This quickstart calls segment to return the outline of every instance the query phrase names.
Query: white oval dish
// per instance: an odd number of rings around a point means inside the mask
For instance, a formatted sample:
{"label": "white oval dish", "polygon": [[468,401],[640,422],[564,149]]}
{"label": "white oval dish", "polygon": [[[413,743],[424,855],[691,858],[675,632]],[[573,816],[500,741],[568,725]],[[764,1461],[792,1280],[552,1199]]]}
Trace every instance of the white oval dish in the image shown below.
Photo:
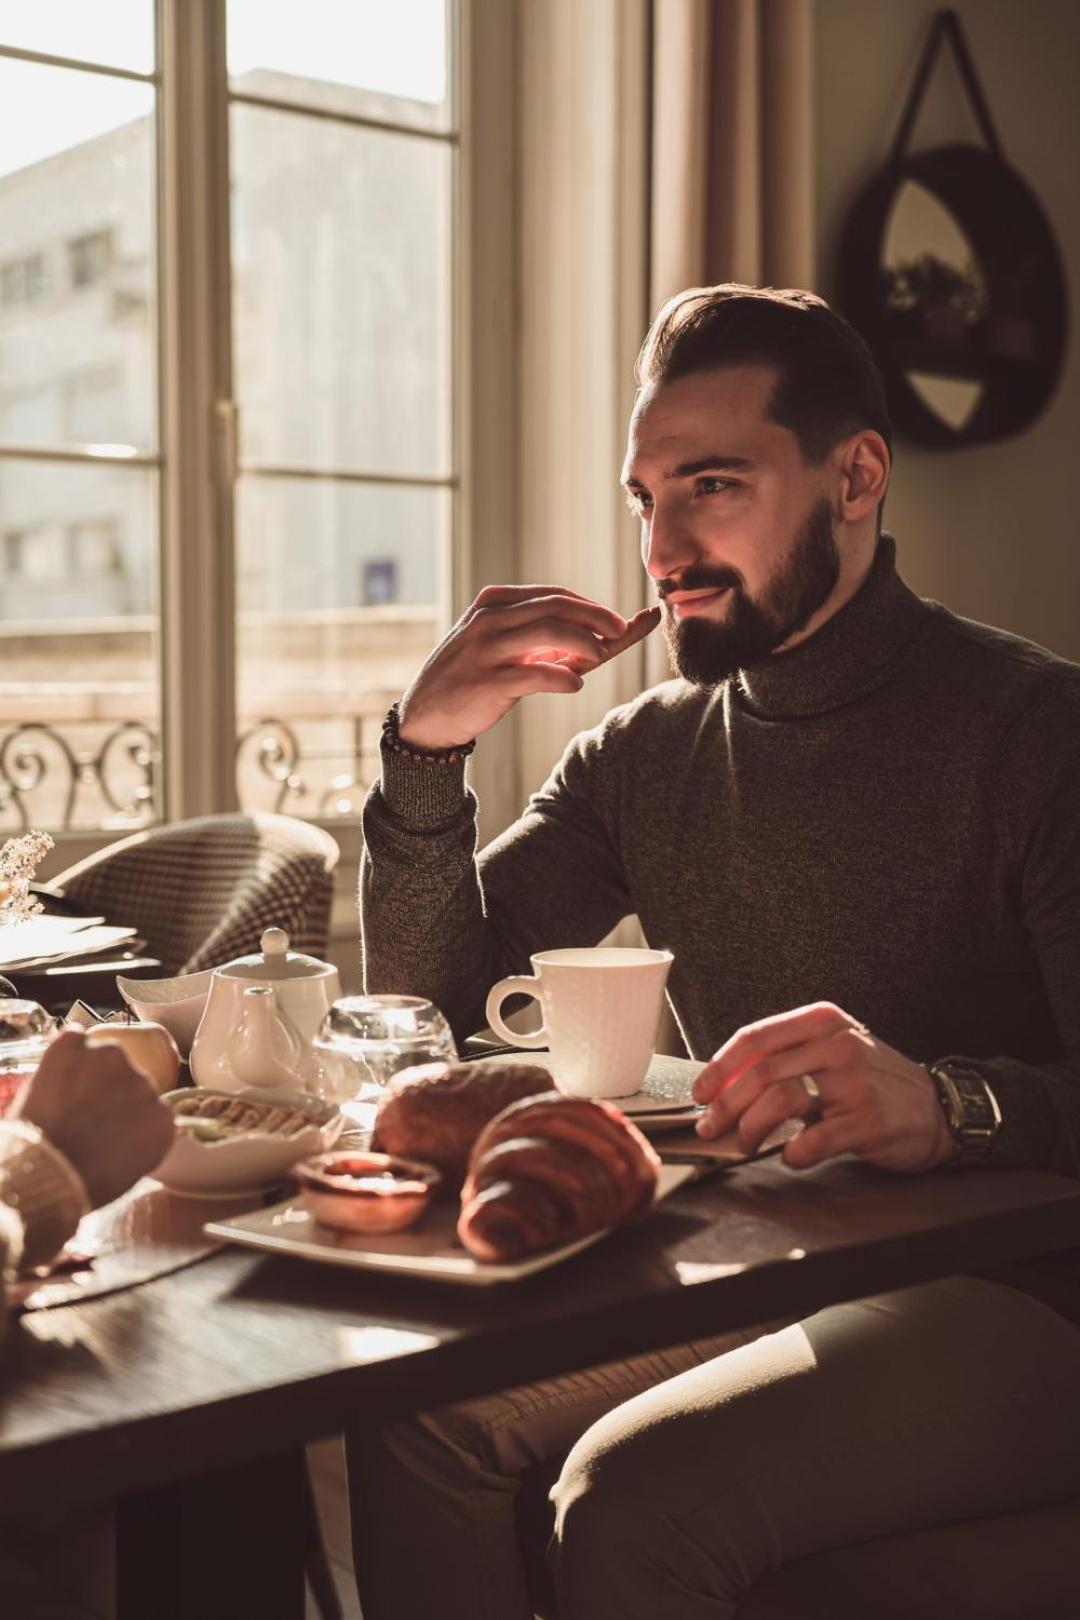
{"label": "white oval dish", "polygon": [[188,1058],[206,1003],[213,974],[212,969],[197,973],[162,979],[140,980],[118,976],[116,982],[121,995],[140,1021],[161,1023],[172,1034],[184,1060]]}
{"label": "white oval dish", "polygon": [[[299,1096],[283,1100],[310,1118],[310,1127],[286,1137],[254,1129],[228,1134],[219,1140],[199,1141],[185,1127],[179,1129],[164,1159],[152,1173],[169,1191],[187,1196],[206,1197],[262,1191],[279,1183],[295,1162],[329,1150],[345,1122],[336,1109],[311,1096]],[[236,1094],[197,1088],[182,1088],[164,1095],[163,1102],[191,1098],[194,1094],[225,1097],[230,1104],[238,1101]]]}

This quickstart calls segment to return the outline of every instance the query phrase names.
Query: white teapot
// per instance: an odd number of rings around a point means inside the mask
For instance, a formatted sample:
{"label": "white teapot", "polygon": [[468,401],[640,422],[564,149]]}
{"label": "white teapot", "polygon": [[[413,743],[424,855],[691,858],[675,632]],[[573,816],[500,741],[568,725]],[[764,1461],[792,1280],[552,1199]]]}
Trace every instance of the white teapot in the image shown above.
{"label": "white teapot", "polygon": [[234,960],[213,970],[207,1002],[192,1047],[189,1066],[198,1085],[226,1091],[256,1090],[267,1094],[297,1092],[304,1088],[303,1074],[316,1034],[331,1003],[341,994],[338,969],[311,956],[290,952],[288,934],[280,928],[268,928],[260,937],[261,952]]}

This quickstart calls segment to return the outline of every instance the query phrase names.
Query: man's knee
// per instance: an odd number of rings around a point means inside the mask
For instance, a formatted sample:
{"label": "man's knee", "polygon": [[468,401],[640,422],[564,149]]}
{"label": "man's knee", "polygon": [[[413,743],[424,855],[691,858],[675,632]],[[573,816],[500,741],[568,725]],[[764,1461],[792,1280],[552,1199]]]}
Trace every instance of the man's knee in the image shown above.
{"label": "man's knee", "polygon": [[732,1455],[731,1483],[718,1482],[702,1453],[696,1413],[692,1410],[668,1414],[662,1421],[632,1421],[625,1410],[597,1423],[574,1447],[551,1494],[557,1515],[549,1556],[562,1613],[568,1620],[617,1613],[627,1618],[673,1612],[672,1602],[685,1597],[687,1612],[699,1613],[693,1602],[734,1603],[769,1558],[754,1511],[735,1482],[744,1472]]}
{"label": "man's knee", "polygon": [[613,1437],[610,1423],[603,1419],[580,1439],[569,1455],[551,1494],[555,1509],[555,1527],[548,1558],[563,1600],[590,1592],[601,1565],[610,1573],[614,1563],[625,1569],[634,1561],[653,1568],[658,1551],[655,1543],[659,1500],[650,1473],[648,1436],[624,1433]]}

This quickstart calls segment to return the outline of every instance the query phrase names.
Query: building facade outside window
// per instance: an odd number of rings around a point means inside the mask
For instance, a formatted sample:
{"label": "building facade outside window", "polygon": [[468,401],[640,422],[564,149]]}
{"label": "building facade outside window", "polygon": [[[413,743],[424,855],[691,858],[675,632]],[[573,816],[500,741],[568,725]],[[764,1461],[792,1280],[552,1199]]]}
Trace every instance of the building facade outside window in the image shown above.
{"label": "building facade outside window", "polygon": [[47,289],[47,272],[45,256],[39,252],[5,262],[0,267],[0,305],[9,306],[32,303],[43,297]]}
{"label": "building facade outside window", "polygon": [[70,283],[74,290],[88,287],[103,279],[113,261],[114,245],[114,234],[109,226],[80,236],[67,242],[67,255]]}
{"label": "building facade outside window", "polygon": [[[216,804],[328,818],[353,814],[374,768],[380,718],[449,616],[458,484],[452,410],[456,248],[456,21],[451,0],[260,5],[244,0],[128,0],[96,11],[95,29],[30,11],[0,20],[0,96],[22,110],[15,135],[0,145],[0,531],[4,577],[0,584],[0,759],[41,760],[42,769],[0,771],[0,833],[28,824],[57,828],[67,811],[69,759],[83,764],[67,830],[117,834],[166,813],[169,781],[201,744],[191,725],[180,759],[177,688],[204,679],[207,637],[228,641],[221,714],[236,717],[232,776]],[[185,155],[158,133],[197,123],[208,107],[220,130],[200,178],[208,247],[200,263],[168,222]],[[198,275],[215,287],[214,328],[193,331],[213,381],[214,440],[201,462],[175,428],[176,411],[193,410],[199,356],[172,342]],[[134,721],[146,728],[151,787],[118,810],[91,770],[112,730]],[[229,612],[216,629],[178,604],[188,548],[233,559]],[[176,511],[193,481],[204,485],[213,534]],[[169,53],[187,51],[201,19],[206,47],[178,64]]]}

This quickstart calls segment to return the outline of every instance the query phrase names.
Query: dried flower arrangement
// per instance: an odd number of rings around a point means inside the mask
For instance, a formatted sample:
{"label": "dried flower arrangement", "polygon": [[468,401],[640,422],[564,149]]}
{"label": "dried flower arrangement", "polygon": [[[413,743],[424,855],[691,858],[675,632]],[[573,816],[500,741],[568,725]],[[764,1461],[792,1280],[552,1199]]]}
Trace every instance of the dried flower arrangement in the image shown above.
{"label": "dried flower arrangement", "polygon": [[7,840],[0,848],[0,926],[19,922],[42,911],[42,905],[30,897],[30,884],[37,866],[53,845],[53,839],[46,833],[35,830],[24,835]]}

